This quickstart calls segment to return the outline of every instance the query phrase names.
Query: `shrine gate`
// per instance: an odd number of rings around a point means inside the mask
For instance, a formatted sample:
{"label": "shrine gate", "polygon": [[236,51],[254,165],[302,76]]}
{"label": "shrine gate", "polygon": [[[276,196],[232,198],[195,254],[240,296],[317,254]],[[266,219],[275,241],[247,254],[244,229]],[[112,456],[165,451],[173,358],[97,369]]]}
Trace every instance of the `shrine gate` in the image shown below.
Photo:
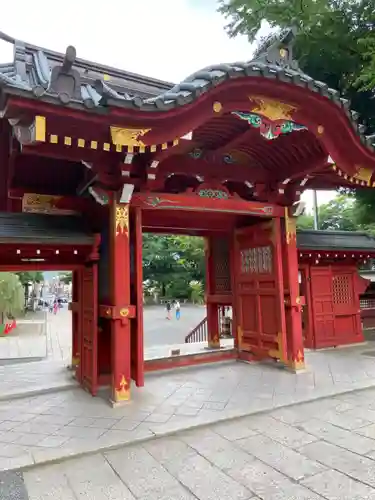
{"label": "shrine gate", "polygon": [[[296,371],[304,368],[304,350],[301,312],[303,304],[299,288],[295,217],[301,192],[306,189],[333,189],[339,186],[371,188],[375,183],[374,136],[366,136],[356,114],[337,91],[303,73],[293,58],[293,30],[286,30],[266,40],[250,62],[216,65],[200,70],[176,85],[78,59],[74,47],[69,46],[63,55],[0,35],[14,46],[14,61],[0,65],[0,171],[0,210],[6,214],[29,211],[46,211],[49,218],[78,217],[86,222],[92,234],[101,236],[78,264],[74,281],[80,283],[80,295],[75,295],[71,308],[77,317],[74,333],[74,361],[79,381],[95,395],[98,385],[111,382],[113,403],[129,400],[132,380],[140,387],[144,382],[142,291],[142,231],[196,235],[207,237],[209,344],[217,346],[217,325],[213,309],[230,298],[234,306],[235,346],[232,356],[244,360],[273,359]],[[3,266],[23,266],[22,253],[7,240],[0,243],[6,250]],[[46,246],[34,249],[44,253],[43,267],[60,254],[59,269],[69,261],[61,254],[48,252]]]}

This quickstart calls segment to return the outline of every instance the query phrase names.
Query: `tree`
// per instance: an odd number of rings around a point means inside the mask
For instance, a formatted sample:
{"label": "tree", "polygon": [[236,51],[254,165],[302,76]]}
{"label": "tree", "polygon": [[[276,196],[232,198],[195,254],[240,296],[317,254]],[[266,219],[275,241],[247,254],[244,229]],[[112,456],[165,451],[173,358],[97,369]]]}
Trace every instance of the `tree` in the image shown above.
{"label": "tree", "polygon": [[[353,109],[358,111],[369,133],[375,132],[375,101],[372,90],[375,86],[375,12],[373,0],[282,0],[219,0],[219,10],[230,20],[227,28],[230,36],[245,34],[253,42],[263,21],[267,21],[272,28],[286,28],[292,24],[297,25],[299,30],[296,39],[294,55],[303,71],[313,78],[327,83],[330,87],[338,90],[351,101]],[[357,200],[358,220],[363,224],[373,224],[375,220],[375,196],[372,191],[356,190],[355,195]]]}
{"label": "tree", "polygon": [[4,317],[14,317],[24,311],[24,289],[17,274],[4,272],[5,273],[0,273],[0,307],[1,323],[4,323]]}
{"label": "tree", "polygon": [[[372,235],[375,235],[375,224],[370,222],[368,223],[363,223],[364,217],[359,207],[360,205],[357,199],[351,193],[341,193],[328,203],[320,206],[318,210],[318,229],[323,230],[363,231],[365,231]],[[297,228],[302,230],[305,229],[313,229],[314,225],[314,218],[312,214],[305,214],[297,218]]]}
{"label": "tree", "polygon": [[202,238],[170,235],[159,235],[146,233],[143,237],[143,275],[145,280],[158,285],[162,296],[180,298],[184,298],[188,297],[189,291],[189,283],[194,280],[202,282],[204,278],[205,263],[204,262],[204,244]]}
{"label": "tree", "polygon": [[58,274],[60,282],[65,283],[63,284],[68,284],[72,282],[72,272],[70,271],[67,271],[63,272],[59,272]]}
{"label": "tree", "polygon": [[30,282],[34,283],[35,282],[42,282],[44,279],[43,272],[39,271],[27,271],[25,272],[21,272],[15,273],[19,276],[20,281],[23,285]]}
{"label": "tree", "polygon": [[[326,204],[319,206],[318,211],[318,229],[323,230],[357,231],[363,228],[357,219],[356,212],[357,212],[356,208],[357,202],[352,196],[342,193]],[[314,218],[312,214],[305,214],[297,218],[297,227],[300,229],[312,229],[314,226]]]}

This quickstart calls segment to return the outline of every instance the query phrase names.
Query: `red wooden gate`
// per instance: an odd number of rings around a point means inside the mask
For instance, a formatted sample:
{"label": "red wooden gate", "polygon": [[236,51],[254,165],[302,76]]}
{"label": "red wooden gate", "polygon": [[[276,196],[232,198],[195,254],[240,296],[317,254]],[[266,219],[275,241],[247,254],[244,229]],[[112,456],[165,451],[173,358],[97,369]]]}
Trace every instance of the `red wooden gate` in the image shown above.
{"label": "red wooden gate", "polygon": [[81,385],[88,390],[92,395],[96,395],[98,386],[98,331],[97,326],[98,314],[97,305],[98,301],[97,290],[97,263],[82,267],[82,278],[81,295],[80,299],[81,303],[82,324],[81,349]]}
{"label": "red wooden gate", "polygon": [[311,293],[313,310],[314,326],[314,348],[332,347],[343,344],[352,343],[362,340],[362,333],[359,308],[359,299],[356,287],[356,281],[357,272],[356,268],[334,266],[311,266],[310,274],[311,276]]}
{"label": "red wooden gate", "polygon": [[273,357],[285,362],[287,358],[286,341],[286,328],[281,251],[280,221],[276,219],[268,222],[263,222],[235,231],[235,271],[236,315],[239,350],[250,352],[259,358]]}
{"label": "red wooden gate", "polygon": [[332,275],[330,266],[312,266],[310,270],[312,309],[312,316],[314,324],[314,348],[331,346],[334,340],[335,332],[334,322],[335,318],[333,307],[332,284]]}

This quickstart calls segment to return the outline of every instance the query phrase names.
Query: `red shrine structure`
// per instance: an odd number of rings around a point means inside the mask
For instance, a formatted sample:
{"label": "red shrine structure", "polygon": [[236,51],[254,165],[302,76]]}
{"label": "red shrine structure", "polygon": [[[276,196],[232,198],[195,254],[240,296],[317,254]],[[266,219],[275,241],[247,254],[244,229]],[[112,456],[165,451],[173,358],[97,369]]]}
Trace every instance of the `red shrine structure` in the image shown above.
{"label": "red shrine structure", "polygon": [[[68,47],[63,55],[1,35],[2,39],[14,44],[14,61],[0,66],[0,213],[0,249],[2,269],[73,269],[74,294],[71,306],[73,319],[73,361],[80,384],[95,395],[99,385],[111,383],[113,403],[129,400],[132,379],[138,387],[144,384],[142,266],[142,231],[196,235],[207,237],[207,274],[208,340],[211,348],[218,347],[217,307],[232,304],[236,348],[219,355],[242,359],[274,359],[293,370],[304,369],[304,332],[301,313],[306,299],[301,295],[295,217],[302,190],[343,187],[375,187],[375,136],[366,136],[350,103],[335,90],[303,73],[292,56],[294,30],[285,30],[265,42],[250,62],[213,65],[198,71],[176,85],[78,59],[74,47]],[[321,313],[313,328],[327,328],[333,316],[325,309],[328,276],[337,276],[332,292],[348,298],[350,281],[334,263],[317,262],[311,267],[302,255],[300,262],[307,276],[320,276],[315,285],[322,292],[311,299],[321,302]]]}

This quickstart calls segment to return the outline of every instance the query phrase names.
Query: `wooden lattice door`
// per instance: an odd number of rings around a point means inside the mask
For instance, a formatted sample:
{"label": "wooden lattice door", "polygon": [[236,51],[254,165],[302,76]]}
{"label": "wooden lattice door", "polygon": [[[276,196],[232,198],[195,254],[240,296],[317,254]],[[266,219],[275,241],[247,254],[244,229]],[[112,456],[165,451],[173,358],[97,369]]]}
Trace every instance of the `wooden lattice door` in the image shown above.
{"label": "wooden lattice door", "polygon": [[81,367],[81,385],[88,390],[92,395],[96,395],[98,386],[98,331],[97,327],[98,315],[97,302],[98,304],[97,287],[97,263],[84,266],[81,274],[82,278],[81,294],[80,298],[82,319],[82,324]]}
{"label": "wooden lattice door", "polygon": [[359,297],[356,289],[356,285],[355,281],[357,274],[356,268],[352,269],[336,267],[338,268],[333,267],[332,272],[333,277],[332,282],[333,306],[335,317],[335,336],[337,344],[356,342],[362,334],[360,315]]}
{"label": "wooden lattice door", "polygon": [[239,350],[250,352],[261,358],[271,357],[285,361],[287,356],[286,347],[286,324],[285,315],[281,249],[280,220],[272,220],[272,221],[260,223],[237,231],[235,235],[235,278],[236,310]]}
{"label": "wooden lattice door", "polygon": [[310,271],[310,279],[312,307],[312,315],[314,326],[313,343],[313,347],[318,348],[334,345],[335,339],[335,316],[333,300],[333,287],[332,272],[330,266],[311,266]]}
{"label": "wooden lattice door", "polygon": [[210,272],[212,275],[212,283],[210,289],[210,293],[218,295],[230,295],[231,293],[230,259],[230,239],[227,237],[214,237],[210,239],[212,260],[212,268]]}

